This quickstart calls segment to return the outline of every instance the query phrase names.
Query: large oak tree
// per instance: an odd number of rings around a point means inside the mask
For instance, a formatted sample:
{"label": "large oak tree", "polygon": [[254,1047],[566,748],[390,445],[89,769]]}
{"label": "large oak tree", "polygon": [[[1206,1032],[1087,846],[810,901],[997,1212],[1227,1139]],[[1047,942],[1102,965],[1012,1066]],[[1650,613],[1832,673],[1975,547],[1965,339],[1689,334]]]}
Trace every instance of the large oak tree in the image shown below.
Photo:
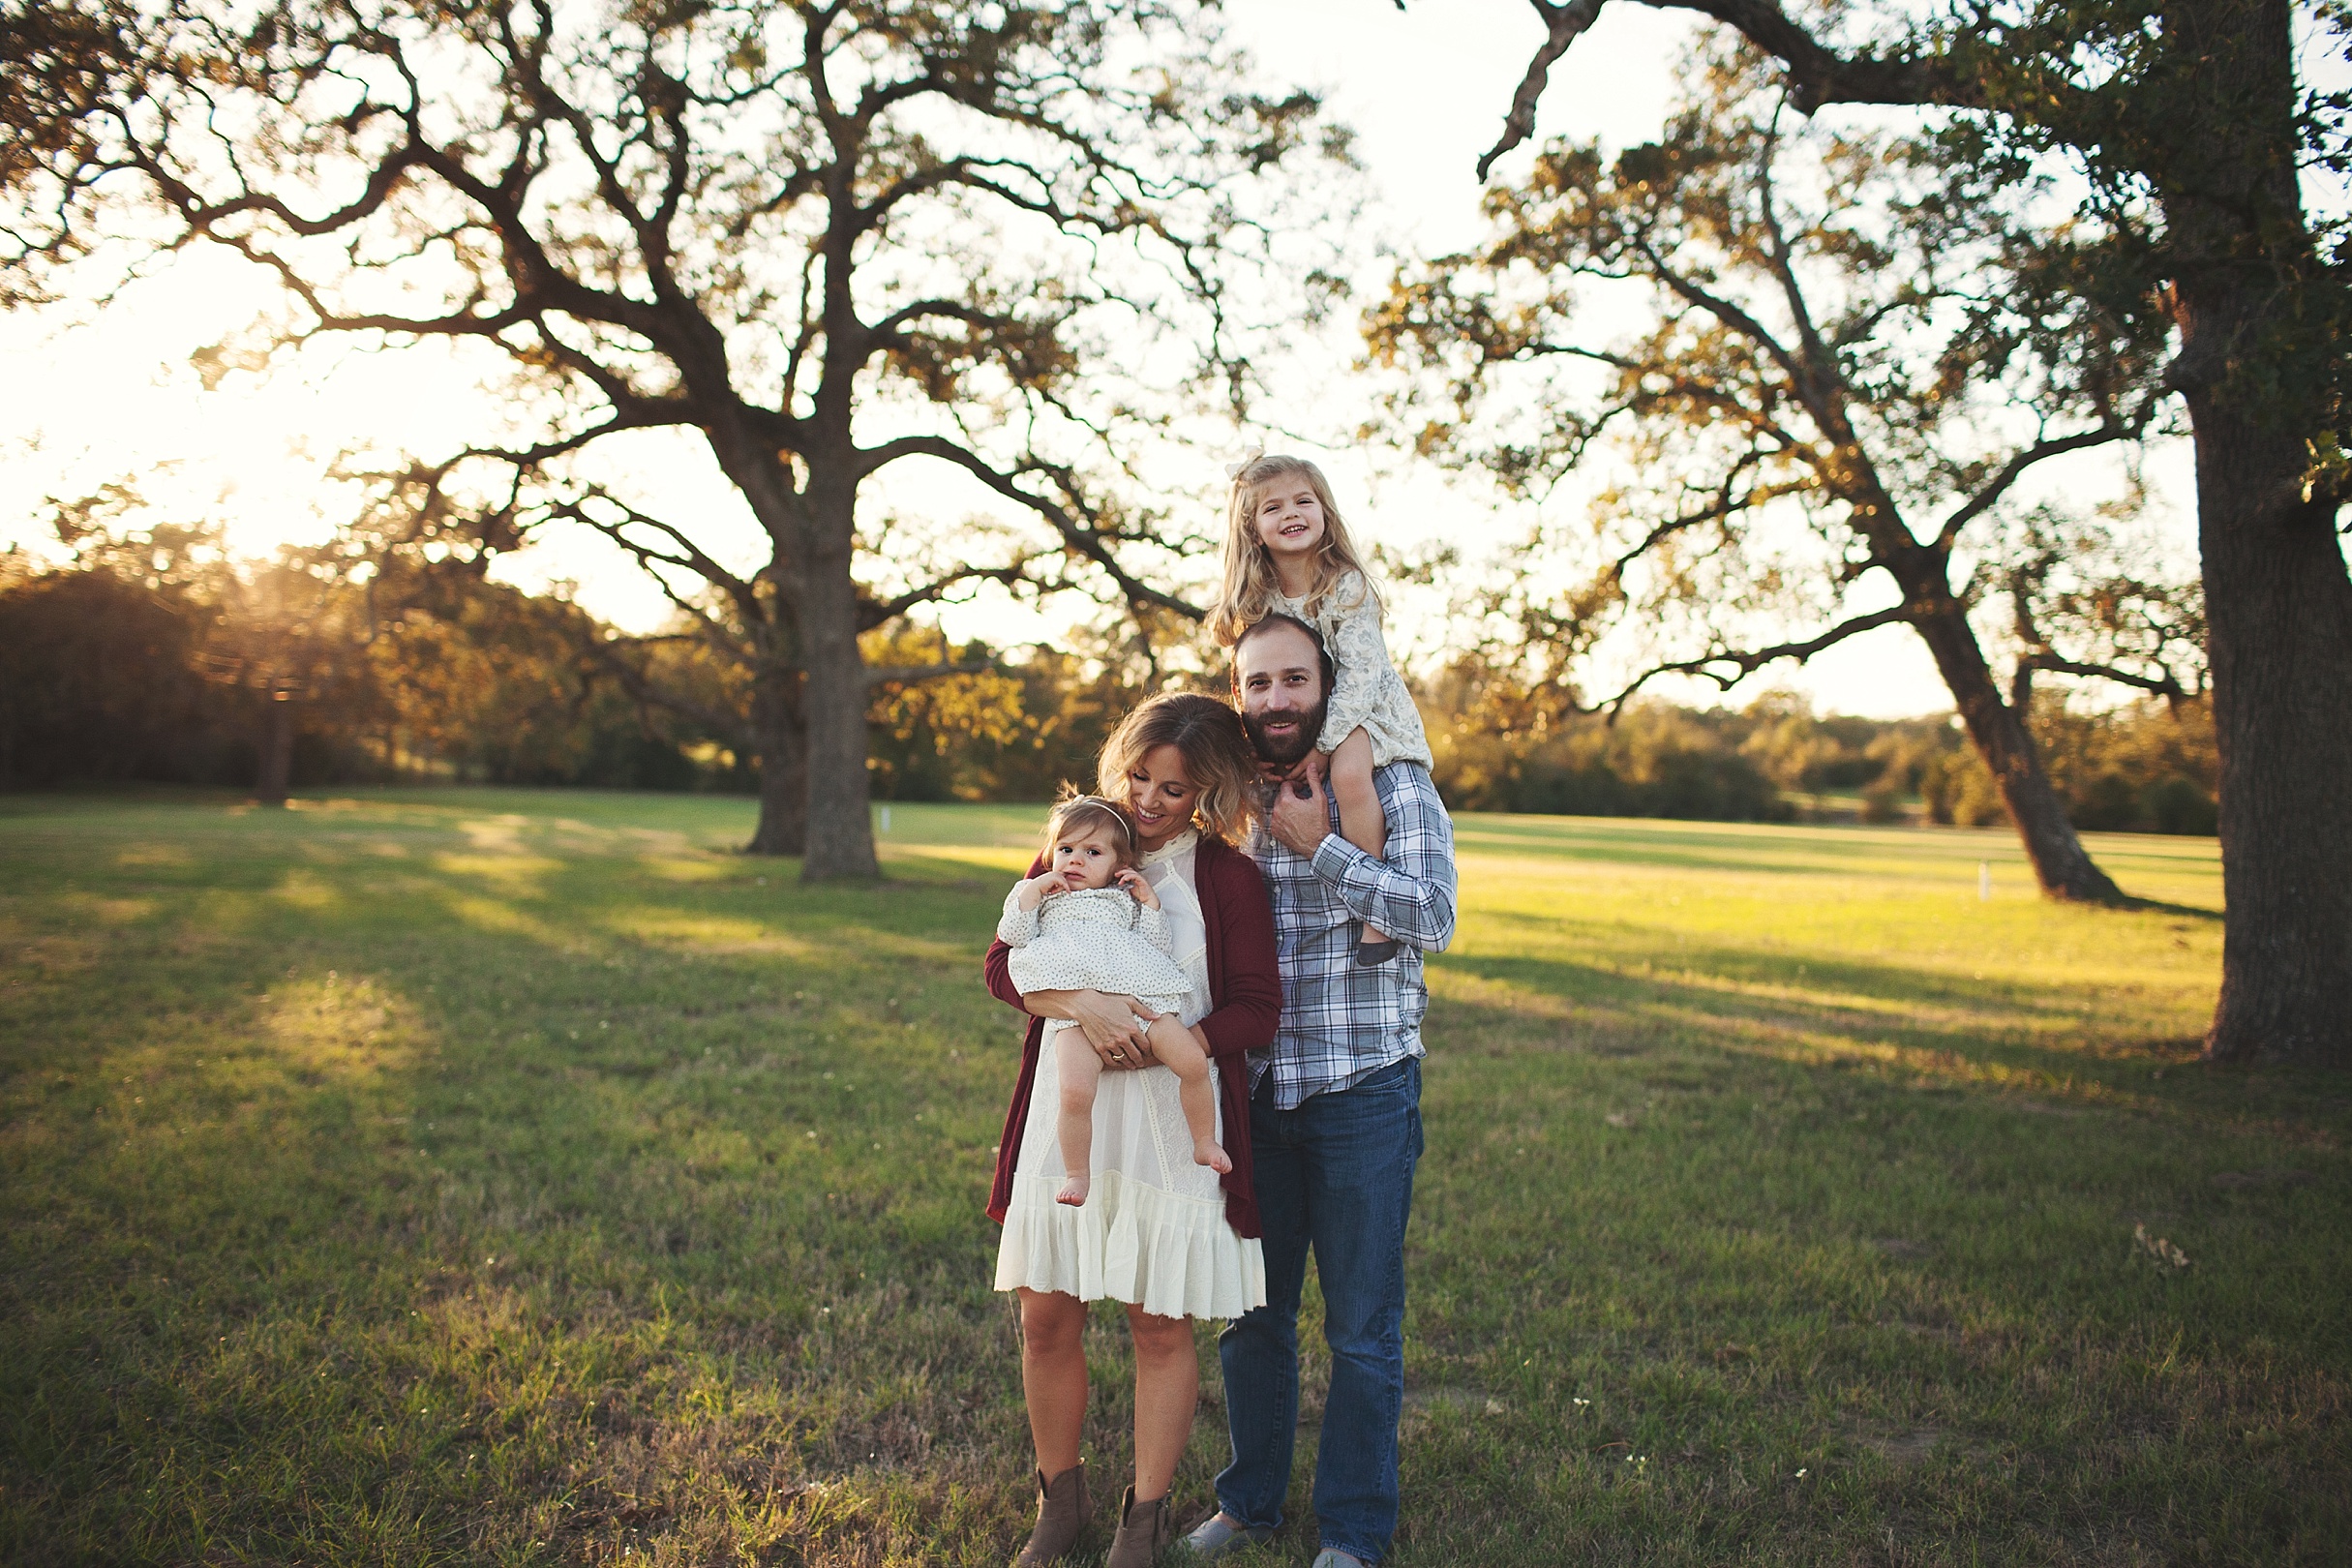
{"label": "large oak tree", "polygon": [[[2342,45],[2341,9],[2284,0],[1943,0],[1930,7],[1785,9],[1777,0],[1643,0],[1711,18],[1780,63],[1794,106],[1906,106],[1948,110],[1952,145],[1995,171],[2056,155],[2086,180],[2085,218],[2110,231],[2105,264],[2085,279],[2102,301],[2152,318],[2174,334],[2164,383],[2187,410],[2196,459],[2200,555],[2221,769],[2220,828],[2227,917],[2221,989],[2206,1046],[2216,1059],[2291,1056],[2352,1065],[2352,586],[2336,522],[2352,478],[2345,342],[2352,316],[2345,265],[2307,221],[2298,178],[2307,165],[2345,169],[2344,96],[2302,91],[2294,69],[2297,15]],[[1550,69],[1594,24],[1606,0],[1530,0],[1547,30],[1480,174],[1531,133]]]}
{"label": "large oak tree", "polygon": [[[2088,901],[2122,897],[2083,846],[2034,745],[2027,704],[2035,670],[2096,676],[2177,698],[2187,695],[2177,641],[2099,638],[2084,621],[2158,625],[2178,618],[2169,595],[2085,571],[2047,541],[2078,538],[2096,522],[2017,504],[2046,465],[2138,438],[2158,403],[2161,336],[2089,306],[2066,285],[2082,258],[2035,219],[2035,189],[1954,176],[1931,138],[1835,135],[1787,112],[1784,90],[1747,50],[1712,50],[1689,63],[1694,93],[1658,140],[1611,158],[1591,144],[1548,144],[1525,179],[1489,194],[1494,238],[1479,250],[1406,268],[1367,325],[1375,353],[1420,370],[1400,401],[1422,449],[1483,465],[1517,489],[1537,489],[1610,456],[1617,477],[1596,499],[1586,573],[1561,593],[1526,593],[1523,571],[1489,609],[1515,608],[1519,644],[1557,670],[1563,694],[1613,664],[1617,680],[1596,705],[1613,710],[1661,674],[1702,677],[1728,689],[1758,670],[1813,655],[1882,627],[1907,626],[1923,641],[2048,892]],[[2017,642],[2004,681],[1975,625],[1990,611]]]}
{"label": "large oak tree", "polygon": [[[49,27],[75,61],[75,91],[10,131],[15,277],[39,283],[85,250],[113,214],[155,249],[226,246],[283,282],[290,313],[251,353],[329,336],[390,347],[436,338],[465,344],[504,405],[497,427],[392,487],[427,529],[460,519],[495,546],[558,522],[595,529],[656,575],[695,637],[742,670],[764,794],[754,850],[799,854],[810,878],[875,875],[865,776],[870,686],[924,673],[865,667],[861,635],[984,580],[1038,589],[1082,585],[1133,606],[1174,608],[1165,567],[1192,542],[1136,504],[1120,466],[1179,402],[1241,398],[1250,379],[1236,311],[1280,237],[1251,214],[1292,164],[1342,149],[1307,93],[1257,94],[1202,6],[1062,0],[972,6],[928,0],[559,5],[547,0],[293,0],[251,9],[223,0],[171,0],[105,32]],[[611,441],[665,430],[698,439],[757,527],[757,558],[745,565],[726,530],[586,464]],[[1000,509],[995,531],[887,527],[875,482],[902,465],[929,465]],[[1312,204],[1294,188],[1285,218],[1311,231]]]}

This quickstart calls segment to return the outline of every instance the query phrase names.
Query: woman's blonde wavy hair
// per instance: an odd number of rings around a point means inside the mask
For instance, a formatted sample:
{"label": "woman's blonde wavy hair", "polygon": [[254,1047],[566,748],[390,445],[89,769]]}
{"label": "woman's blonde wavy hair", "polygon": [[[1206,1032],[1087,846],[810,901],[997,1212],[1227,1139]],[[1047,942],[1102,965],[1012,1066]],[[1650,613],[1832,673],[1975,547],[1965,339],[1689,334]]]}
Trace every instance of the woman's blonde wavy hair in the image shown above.
{"label": "woman's blonde wavy hair", "polygon": [[1165,744],[1176,747],[1195,790],[1193,822],[1202,831],[1232,844],[1245,832],[1256,794],[1258,771],[1256,758],[1239,715],[1223,702],[1201,694],[1172,693],[1151,698],[1131,711],[1103,744],[1098,761],[1098,792],[1112,800],[1123,801],[1131,798],[1130,774],[1145,754]]}
{"label": "woman's blonde wavy hair", "polygon": [[1222,588],[1209,620],[1212,631],[1221,646],[1231,647],[1245,631],[1271,612],[1282,588],[1273,561],[1253,524],[1253,515],[1270,486],[1288,475],[1303,474],[1316,496],[1325,517],[1325,533],[1312,563],[1312,583],[1304,602],[1311,621],[1346,573],[1356,571],[1374,606],[1379,600],[1320,468],[1311,461],[1283,454],[1260,454],[1244,463],[1234,473],[1228,498],[1228,529],[1224,552]]}

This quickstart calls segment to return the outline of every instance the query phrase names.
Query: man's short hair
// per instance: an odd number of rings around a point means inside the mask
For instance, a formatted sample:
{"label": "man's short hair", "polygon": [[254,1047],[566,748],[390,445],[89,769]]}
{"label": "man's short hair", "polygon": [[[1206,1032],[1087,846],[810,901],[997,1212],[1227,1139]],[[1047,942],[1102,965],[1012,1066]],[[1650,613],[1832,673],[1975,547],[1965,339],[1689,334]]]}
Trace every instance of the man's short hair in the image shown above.
{"label": "man's short hair", "polygon": [[1281,626],[1294,629],[1308,639],[1316,651],[1322,683],[1321,691],[1325,698],[1331,697],[1336,681],[1336,663],[1319,632],[1306,621],[1285,613],[1276,612],[1267,615],[1248,627],[1234,641],[1229,671],[1229,684],[1238,695],[1240,687],[1240,662],[1243,648],[1252,640],[1270,629]]}

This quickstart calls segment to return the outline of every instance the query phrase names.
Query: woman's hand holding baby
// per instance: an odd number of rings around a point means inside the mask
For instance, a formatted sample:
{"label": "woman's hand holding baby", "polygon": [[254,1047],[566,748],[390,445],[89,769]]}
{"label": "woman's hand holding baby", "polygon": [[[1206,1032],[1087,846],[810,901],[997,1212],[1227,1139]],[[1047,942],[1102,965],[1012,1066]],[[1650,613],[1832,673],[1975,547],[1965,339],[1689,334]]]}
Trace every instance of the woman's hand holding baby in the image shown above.
{"label": "woman's hand holding baby", "polygon": [[1138,1015],[1148,1010],[1140,1000],[1131,996],[1107,994],[1091,989],[1031,991],[1023,996],[1024,1007],[1034,1016],[1075,1023],[1107,1070],[1127,1070],[1154,1065],[1157,1059],[1147,1040],[1148,1021]]}
{"label": "woman's hand holding baby", "polygon": [[1137,1070],[1159,1065],[1159,1060],[1151,1042],[1145,1018],[1149,1010],[1139,1000],[1122,997],[1121,1005],[1132,1005],[1128,1018],[1135,1025],[1136,1032],[1130,1043],[1097,1050],[1107,1070]]}

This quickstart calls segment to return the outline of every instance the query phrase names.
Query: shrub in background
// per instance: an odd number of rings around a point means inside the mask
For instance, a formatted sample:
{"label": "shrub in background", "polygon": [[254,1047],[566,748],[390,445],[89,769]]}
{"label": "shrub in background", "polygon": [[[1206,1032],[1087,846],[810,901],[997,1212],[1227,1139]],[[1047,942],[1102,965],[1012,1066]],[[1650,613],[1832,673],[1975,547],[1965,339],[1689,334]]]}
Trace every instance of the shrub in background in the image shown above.
{"label": "shrub in background", "polygon": [[[2054,704],[2036,704],[2032,724],[2055,784],[2068,802],[2070,819],[2081,829],[2211,835],[2217,827],[2216,790],[2218,768],[2210,706],[2202,702],[2168,705],[2158,702],[2097,713],[2075,712]],[[1954,749],[1931,760],[1921,774],[1920,791],[1930,821],[1965,827],[1987,826],[2006,819],[1991,776],[1973,752]]]}
{"label": "shrub in background", "polygon": [[643,711],[580,656],[580,639],[599,630],[584,612],[558,598],[531,597],[460,570],[406,577],[395,586],[289,551],[271,562],[231,563],[210,548],[205,530],[160,528],[115,538],[77,533],[78,558],[67,567],[36,570],[19,556],[0,558],[0,788],[54,788],[95,783],[156,782],[246,787],[255,783],[269,698],[243,676],[283,627],[264,591],[273,576],[297,578],[317,593],[299,618],[304,678],[295,690],[292,783],[297,787],[417,777],[654,789],[706,787],[723,780],[687,749],[700,739],[661,714]]}

